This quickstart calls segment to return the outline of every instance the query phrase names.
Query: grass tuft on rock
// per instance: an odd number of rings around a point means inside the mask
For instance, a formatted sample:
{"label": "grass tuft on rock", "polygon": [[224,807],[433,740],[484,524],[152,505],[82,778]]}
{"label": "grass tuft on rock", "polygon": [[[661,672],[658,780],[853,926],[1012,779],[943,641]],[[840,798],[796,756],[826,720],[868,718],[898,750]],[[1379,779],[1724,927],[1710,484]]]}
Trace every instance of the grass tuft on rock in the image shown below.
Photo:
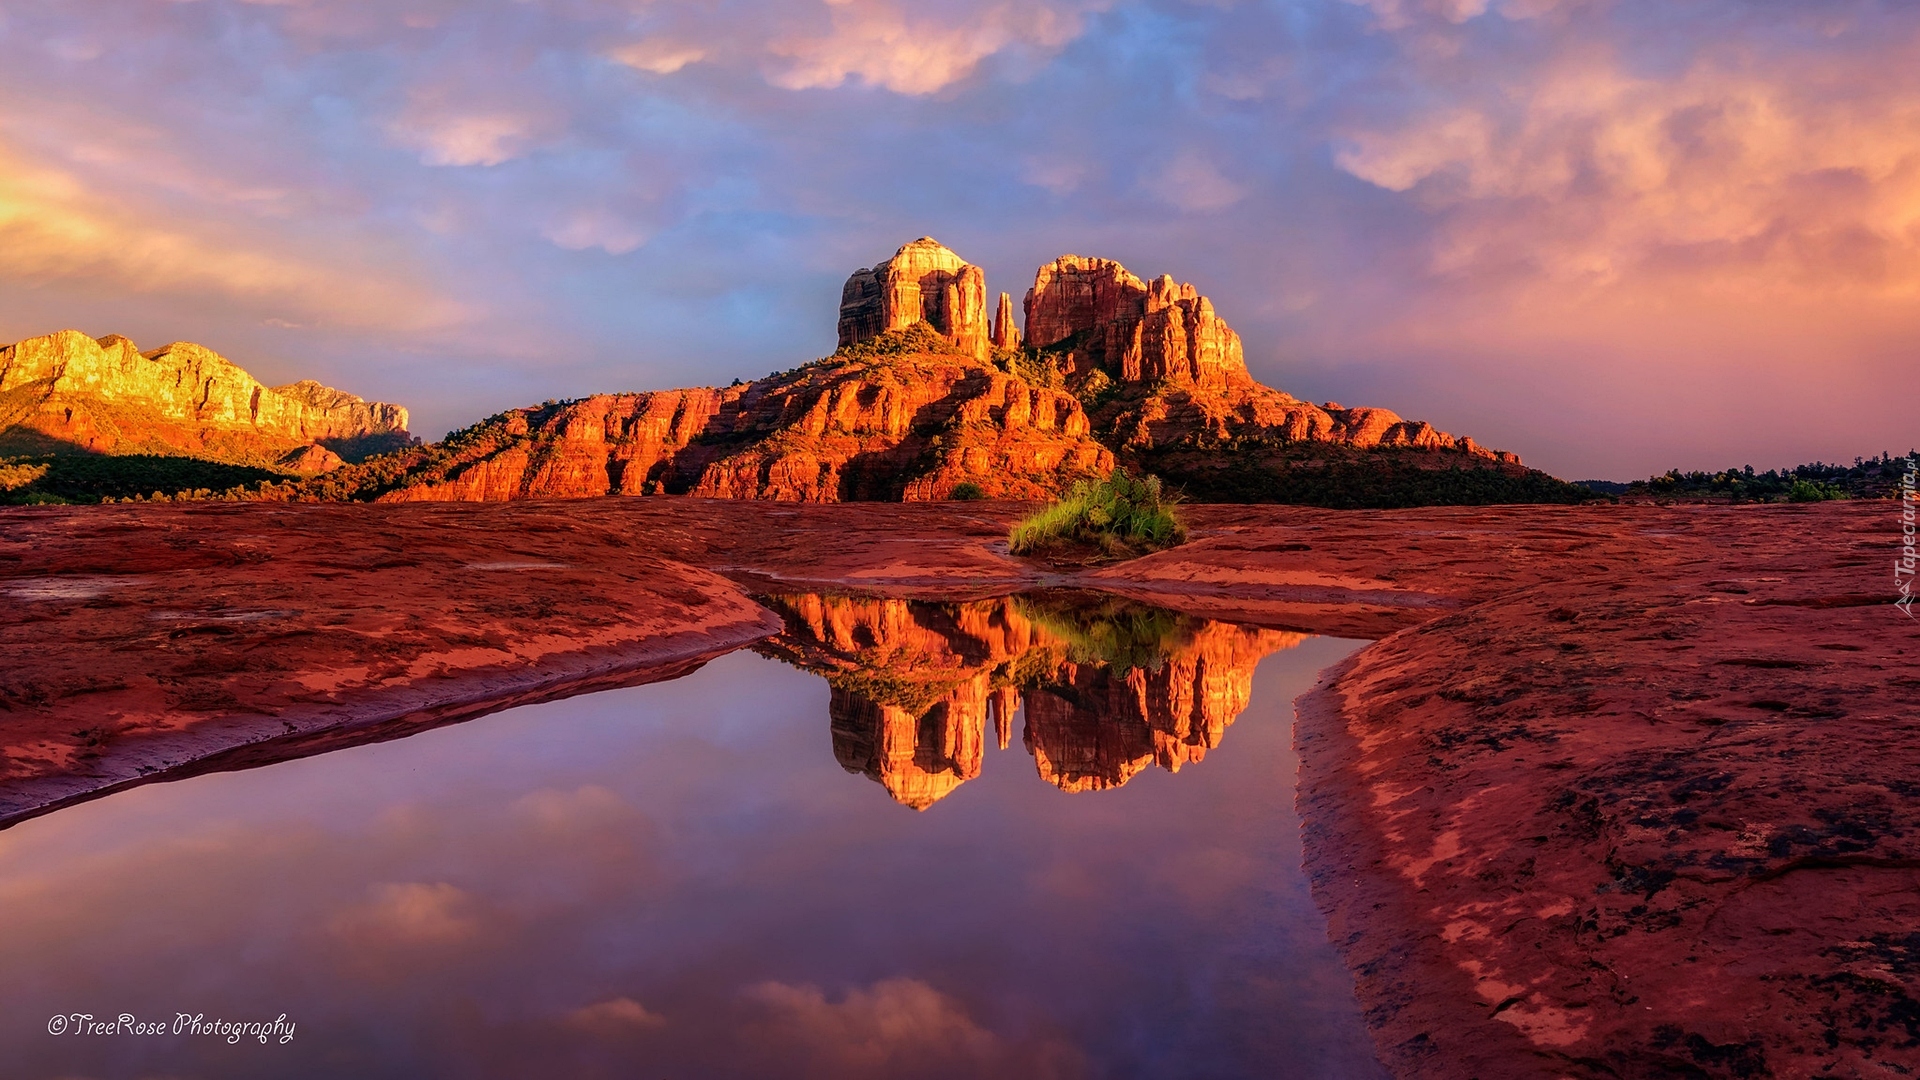
{"label": "grass tuft on rock", "polygon": [[1017,555],[1059,555],[1092,550],[1109,557],[1131,557],[1176,546],[1186,540],[1187,531],[1176,512],[1173,499],[1156,476],[1136,477],[1118,469],[1104,481],[1083,481],[1074,485],[1063,499],[1018,522],[1010,533],[1010,550]]}

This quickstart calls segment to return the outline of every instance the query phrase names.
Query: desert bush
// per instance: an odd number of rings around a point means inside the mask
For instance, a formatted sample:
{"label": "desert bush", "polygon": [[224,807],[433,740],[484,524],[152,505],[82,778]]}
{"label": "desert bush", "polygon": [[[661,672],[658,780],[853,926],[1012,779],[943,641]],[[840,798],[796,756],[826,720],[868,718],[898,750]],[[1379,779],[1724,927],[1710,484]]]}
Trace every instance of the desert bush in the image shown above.
{"label": "desert bush", "polygon": [[986,498],[985,491],[977,484],[970,481],[964,481],[955,485],[952,489],[949,497],[953,500],[965,501],[980,500]]}
{"label": "desert bush", "polygon": [[1024,555],[1092,545],[1106,555],[1130,555],[1165,549],[1185,541],[1187,533],[1158,477],[1139,478],[1117,469],[1107,480],[1077,482],[1064,498],[1017,523],[1009,536],[1012,553]]}
{"label": "desert bush", "polygon": [[1817,481],[1800,479],[1793,482],[1787,492],[1788,501],[1796,503],[1846,499],[1847,493],[1838,486]]}

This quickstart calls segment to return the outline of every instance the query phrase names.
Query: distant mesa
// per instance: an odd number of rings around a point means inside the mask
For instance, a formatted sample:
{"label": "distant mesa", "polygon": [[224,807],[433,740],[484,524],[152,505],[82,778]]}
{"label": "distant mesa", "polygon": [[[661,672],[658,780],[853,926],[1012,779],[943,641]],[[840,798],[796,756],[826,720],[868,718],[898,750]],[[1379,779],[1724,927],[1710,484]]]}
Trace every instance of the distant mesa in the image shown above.
{"label": "distant mesa", "polygon": [[1252,673],[1261,658],[1304,641],[1304,635],[1227,625],[1107,600],[1083,603],[1010,598],[956,605],[812,594],[770,598],[788,628],[758,651],[823,676],[830,686],[829,725],[835,758],[847,771],[868,776],[900,804],[923,811],[981,773],[989,734],[1001,750],[1010,747],[1014,719],[1024,708],[1022,742],[1042,780],[1072,794],[1120,787],[1152,765],[1175,773],[1219,746],[1226,730],[1250,703]]}
{"label": "distant mesa", "polygon": [[180,456],[312,474],[411,445],[406,408],[371,401],[308,380],[270,389],[219,354],[196,344],[180,342],[142,353],[129,339],[114,334],[96,340],[79,331],[66,330],[0,348],[0,454],[41,455],[70,453]]}
{"label": "distant mesa", "polygon": [[1023,301],[1024,328],[1016,327],[1012,297],[1002,292],[989,318],[985,273],[928,236],[846,279],[838,311],[838,351],[830,357],[738,386],[606,395],[509,411],[410,454],[405,466],[328,479],[329,497],[399,501],[459,501],[664,494],[812,502],[945,499],[963,484],[990,498],[1047,498],[1073,482],[1126,465],[1204,487],[1245,480],[1222,466],[1262,469],[1273,459],[1320,465],[1357,460],[1376,448],[1414,451],[1411,467],[1525,474],[1519,460],[1382,409],[1323,408],[1260,384],[1248,372],[1240,339],[1196,288],[1165,276],[1144,281],[1115,261],[1067,254],[1040,268]]}

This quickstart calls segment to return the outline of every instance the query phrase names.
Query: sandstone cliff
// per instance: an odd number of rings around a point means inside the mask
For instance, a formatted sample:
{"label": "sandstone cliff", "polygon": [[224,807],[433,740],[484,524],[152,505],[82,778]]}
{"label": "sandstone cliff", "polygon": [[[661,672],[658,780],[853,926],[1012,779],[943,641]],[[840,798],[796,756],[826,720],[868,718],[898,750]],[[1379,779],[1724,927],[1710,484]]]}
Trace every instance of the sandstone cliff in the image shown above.
{"label": "sandstone cliff", "polygon": [[1096,370],[1125,383],[1166,382],[1216,389],[1251,384],[1239,338],[1215,313],[1211,302],[1189,284],[1177,284],[1167,275],[1146,284],[1115,261],[1068,255],[1040,268],[1025,301],[1026,343],[1035,349],[1054,350],[1065,356],[1068,375],[1085,377]]}
{"label": "sandstone cliff", "polygon": [[143,353],[128,338],[112,335],[96,340],[71,329],[0,348],[0,449],[11,452],[187,455],[243,464],[290,467],[307,472],[339,465],[342,456],[358,457],[408,444],[406,409],[369,401],[308,381],[270,389],[217,353],[192,343],[176,343]]}
{"label": "sandstone cliff", "polygon": [[1041,779],[1071,793],[1119,787],[1151,764],[1173,771],[1203,758],[1250,702],[1252,673],[1260,658],[1303,641],[1303,635],[1241,627],[1105,603],[1100,609],[1014,598],[947,606],[903,600],[798,595],[771,599],[787,630],[760,650],[825,677],[830,685],[829,724],[836,760],[849,771],[869,776],[901,804],[923,810],[981,773],[990,722],[999,748],[1008,748],[1014,715],[1024,707],[1024,744]]}
{"label": "sandstone cliff", "polygon": [[839,351],[798,369],[730,387],[610,395],[506,412],[446,440],[312,490],[320,496],[396,501],[558,498],[651,494],[802,501],[945,499],[958,491],[998,498],[1049,498],[1076,480],[1126,466],[1154,471],[1196,490],[1226,488],[1211,472],[1225,462],[1253,466],[1366,462],[1374,450],[1408,451],[1414,468],[1523,472],[1517,459],[1384,410],[1317,406],[1256,382],[1246,368],[1241,341],[1197,288],[1165,276],[1146,282],[1114,261],[1066,255],[1040,268],[1024,302],[1025,332],[1014,326],[1012,299],[1003,292],[989,326],[984,273],[933,239],[924,237],[847,279],[839,312]]}
{"label": "sandstone cliff", "polygon": [[1164,275],[1147,283],[1113,260],[1066,255],[1040,268],[1025,298],[1026,340],[1072,386],[1100,397],[1093,419],[1102,441],[1121,450],[1153,451],[1205,441],[1256,439],[1280,443],[1320,443],[1360,450],[1395,448],[1456,452],[1467,457],[1518,465],[1518,457],[1484,450],[1469,438],[1452,436],[1420,421],[1408,422],[1387,409],[1343,409],[1336,405],[1316,406],[1256,382],[1246,368],[1241,340],[1196,288]]}
{"label": "sandstone cliff", "polygon": [[873,340],[886,333],[924,323],[964,353],[984,360],[989,354],[989,337],[985,314],[986,293],[984,272],[928,236],[901,247],[892,258],[870,269],[855,270],[843,288],[839,325],[839,345],[845,347]]}
{"label": "sandstone cliff", "polygon": [[599,396],[561,405],[511,411],[448,440],[449,452],[410,469],[399,486],[379,496],[386,501],[466,500],[666,493],[811,502],[945,498],[959,483],[971,482],[988,496],[1043,498],[1076,479],[1112,470],[1115,457],[1092,437],[1082,402],[1066,391],[1038,386],[961,352],[920,325],[887,335],[898,351],[884,354],[849,352],[787,373],[737,387]]}

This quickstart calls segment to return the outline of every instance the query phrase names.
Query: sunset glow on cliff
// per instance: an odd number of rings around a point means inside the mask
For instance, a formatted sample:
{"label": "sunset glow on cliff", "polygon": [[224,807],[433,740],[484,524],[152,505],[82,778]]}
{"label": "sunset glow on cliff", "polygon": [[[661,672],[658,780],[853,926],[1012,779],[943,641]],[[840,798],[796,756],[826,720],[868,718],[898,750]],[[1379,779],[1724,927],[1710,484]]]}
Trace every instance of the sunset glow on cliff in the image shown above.
{"label": "sunset glow on cliff", "polygon": [[934,234],[986,269],[989,291],[1023,292],[1035,266],[1066,252],[1106,255],[1195,282],[1242,334],[1253,374],[1304,399],[1366,401],[1464,432],[1562,476],[1630,478],[1673,467],[1770,466],[1907,448],[1920,321],[1920,9],[1870,0],[1665,4],[1632,0],[1299,0],[1295,3],[943,0],[457,2],[452,0],[15,0],[0,5],[0,341],[72,329],[213,346],[272,384],[305,375],[410,407],[428,437],[508,407],[558,396],[731,382],[832,351],[819,316],[850,269],[882,258],[905,237]]}

